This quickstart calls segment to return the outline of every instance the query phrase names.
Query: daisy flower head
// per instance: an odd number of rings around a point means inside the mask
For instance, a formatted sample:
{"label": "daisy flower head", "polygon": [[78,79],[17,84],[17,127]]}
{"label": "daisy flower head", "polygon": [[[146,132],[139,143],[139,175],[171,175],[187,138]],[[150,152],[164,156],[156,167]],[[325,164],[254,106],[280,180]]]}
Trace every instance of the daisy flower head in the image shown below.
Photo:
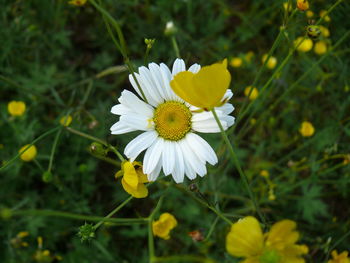
{"label": "daisy flower head", "polygon": [[[207,173],[206,162],[214,166],[218,160],[214,151],[208,143],[195,132],[216,133],[221,131],[215,120],[212,113],[204,111],[186,102],[174,93],[170,86],[170,82],[178,73],[186,71],[196,74],[201,70],[200,65],[195,64],[187,69],[182,59],[176,59],[171,70],[164,64],[149,63],[148,67],[142,66],[134,75],[137,81],[129,74],[131,84],[142,100],[129,90],[124,90],[118,100],[119,104],[112,107],[111,112],[120,116],[119,121],[111,127],[111,133],[117,135],[135,131],[143,132],[127,144],[124,153],[132,163],[144,150],[143,173],[148,175],[148,181],[155,181],[162,170],[166,176],[171,174],[176,183],[183,182],[185,175],[192,180],[198,175],[202,177]],[[234,124],[234,117],[228,115],[235,109],[229,102],[214,108],[225,130]],[[227,88],[222,100],[227,102],[234,94]],[[138,83],[144,94],[138,89]]]}

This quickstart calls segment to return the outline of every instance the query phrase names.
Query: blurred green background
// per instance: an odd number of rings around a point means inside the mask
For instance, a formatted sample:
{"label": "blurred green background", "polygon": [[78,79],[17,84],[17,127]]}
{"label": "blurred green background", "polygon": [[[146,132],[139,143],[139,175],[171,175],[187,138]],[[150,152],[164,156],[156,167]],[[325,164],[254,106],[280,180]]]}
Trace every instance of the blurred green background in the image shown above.
{"label": "blurred green background", "polygon": [[[295,220],[301,233],[301,241],[310,247],[307,262],[323,262],[334,243],[340,251],[350,248],[350,236],[336,243],[350,228],[349,214],[350,186],[350,97],[349,60],[350,42],[348,37],[319,63],[322,57],[314,52],[295,52],[250,109],[251,118],[242,118],[230,135],[262,209],[271,223],[286,218]],[[109,112],[123,89],[131,89],[122,57],[111,40],[101,16],[90,3],[80,7],[73,6],[62,0],[0,0],[0,161],[3,165],[18,153],[19,148],[59,125],[59,119],[67,113],[73,117],[72,128],[114,144],[122,153],[125,146],[137,133],[111,137],[109,129],[118,119]],[[224,58],[240,57],[244,61],[241,67],[231,67],[234,115],[238,117],[245,100],[244,89],[252,83],[262,65],[261,57],[269,51],[280,30],[286,14],[282,1],[268,0],[244,1],[212,0],[207,1],[191,0],[130,0],[106,1],[101,4],[121,24],[130,58],[135,68],[145,63],[145,38],[156,39],[148,58],[149,62],[172,64],[176,56],[172,41],[177,42],[181,56],[187,63],[211,64]],[[0,172],[0,209],[10,208],[16,211],[32,209],[46,209],[89,215],[104,216],[129,197],[114,176],[119,167],[97,158],[89,151],[91,141],[63,129],[59,135],[52,166],[52,181],[44,182],[43,175],[48,168],[56,131],[35,144],[38,151],[36,162],[23,162],[18,159]],[[239,262],[225,251],[225,239],[229,226],[206,207],[194,200],[201,197],[187,189],[194,182],[208,201],[216,205],[233,221],[242,216],[256,214],[219,134],[203,135],[218,153],[219,165],[209,168],[207,176],[175,186],[167,176],[149,186],[150,196],[144,199],[134,199],[116,214],[118,218],[147,217],[153,210],[160,195],[166,194],[160,212],[171,212],[178,219],[178,225],[169,241],[156,239],[156,255],[160,257],[176,256],[163,262],[215,262]],[[86,221],[36,215],[15,215],[1,221],[0,230],[1,244],[0,248],[1,262],[48,262],[52,261],[73,262],[148,262],[147,237],[147,226],[137,224],[122,226],[107,224],[96,231],[96,236],[91,241],[82,243],[77,235],[79,228]],[[304,12],[298,12],[288,24],[286,32],[274,53],[279,65],[288,54],[296,38],[305,35],[305,29],[312,19],[318,21],[320,10],[326,10],[337,1],[316,1],[310,1],[314,17],[308,18]],[[350,2],[344,1],[329,14],[331,21],[320,23],[330,31],[330,37],[319,36],[330,48],[342,37],[350,32]],[[14,100],[25,102],[27,109],[22,117],[11,117],[7,110],[7,104]],[[310,121],[316,129],[312,137],[302,137],[298,130],[303,121]],[[205,237],[212,226],[213,232],[205,242],[194,242],[187,232],[201,230]],[[256,86],[260,90],[272,75],[273,71],[265,68]],[[29,246],[17,246],[13,241],[21,230],[30,233],[23,239]],[[172,20],[178,32],[170,36],[164,33],[166,24]],[[46,249],[58,257],[36,258],[35,253]],[[99,73],[116,66],[115,71],[102,77],[96,77]],[[293,89],[272,108],[271,107],[291,85]],[[40,235],[43,239],[42,250],[38,248],[37,239]],[[175,259],[182,255],[192,255],[193,259]],[[263,169],[269,172],[268,178],[261,176]],[[307,71],[305,78],[297,80]],[[112,153],[109,158],[117,159]]]}

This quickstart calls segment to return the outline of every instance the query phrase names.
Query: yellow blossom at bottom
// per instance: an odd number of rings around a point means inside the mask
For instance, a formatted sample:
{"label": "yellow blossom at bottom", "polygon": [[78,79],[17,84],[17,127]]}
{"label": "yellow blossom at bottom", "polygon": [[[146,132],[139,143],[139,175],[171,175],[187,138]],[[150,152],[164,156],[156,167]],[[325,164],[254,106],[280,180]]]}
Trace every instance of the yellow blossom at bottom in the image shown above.
{"label": "yellow blossom at bottom", "polygon": [[301,256],[308,253],[308,248],[304,245],[297,245],[296,243],[299,238],[299,233],[295,231],[296,223],[290,220],[283,220],[278,222],[273,225],[268,233],[263,234],[262,230],[258,221],[255,217],[248,216],[238,221],[232,225],[231,229],[226,238],[226,248],[229,254],[236,257],[246,258],[241,263],[285,263],[304,263],[305,261]]}
{"label": "yellow blossom at bottom", "polygon": [[339,254],[338,255],[337,250],[333,250],[331,254],[332,255],[332,259],[327,262],[328,263],[350,263],[350,258],[348,257],[348,253],[347,251],[343,251],[343,252]]}
{"label": "yellow blossom at bottom", "polygon": [[307,121],[305,121],[303,122],[302,123],[300,128],[299,131],[300,132],[302,136],[307,137],[309,137],[313,135],[315,131],[315,129],[313,125],[311,125],[313,124]]}
{"label": "yellow blossom at bottom", "polygon": [[249,96],[250,101],[251,100],[255,100],[258,96],[259,93],[257,88],[250,86],[249,86],[245,88],[244,93],[245,96]]}
{"label": "yellow blossom at bottom", "polygon": [[7,108],[10,115],[15,116],[22,116],[25,112],[26,108],[26,104],[22,101],[11,101],[10,103],[9,101]]}
{"label": "yellow blossom at bottom", "polygon": [[327,44],[326,42],[321,40],[322,41],[318,41],[316,44],[315,42],[314,51],[317,55],[321,55],[326,53],[327,51]]}
{"label": "yellow blossom at bottom", "polygon": [[143,198],[147,196],[148,194],[148,190],[146,186],[143,184],[149,182],[146,175],[142,172],[142,167],[141,163],[137,162],[132,163],[128,161],[124,161],[122,164],[122,169],[118,172],[116,173],[115,177],[117,178],[121,176],[123,176],[122,180],[121,180],[124,190],[131,195],[136,198]]}
{"label": "yellow blossom at bottom", "polygon": [[155,221],[152,222],[152,227],[153,233],[154,235],[164,239],[166,240],[170,238],[170,231],[177,226],[177,221],[174,216],[169,213],[164,213],[160,216],[159,220]]}
{"label": "yellow blossom at bottom", "polygon": [[29,144],[26,145],[20,148],[19,153],[21,153],[20,157],[21,159],[22,160],[26,162],[32,161],[36,156],[37,154],[37,150],[35,146],[35,145],[30,146],[24,153],[22,153],[29,145]]}

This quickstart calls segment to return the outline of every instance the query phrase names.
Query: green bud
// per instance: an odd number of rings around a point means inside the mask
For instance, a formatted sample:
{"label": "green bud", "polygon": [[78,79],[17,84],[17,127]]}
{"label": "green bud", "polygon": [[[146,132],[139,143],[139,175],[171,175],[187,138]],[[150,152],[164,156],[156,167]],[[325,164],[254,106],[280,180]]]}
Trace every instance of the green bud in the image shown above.
{"label": "green bud", "polygon": [[164,33],[167,36],[171,36],[176,34],[177,33],[177,29],[174,24],[173,21],[169,21],[168,23],[167,21],[166,27]]}
{"label": "green bud", "polygon": [[79,227],[78,237],[79,236],[81,240],[81,242],[90,241],[91,239],[95,237],[95,229],[93,225],[85,223],[85,224]]}
{"label": "green bud", "polygon": [[105,146],[100,143],[96,142],[92,142],[94,143],[91,143],[89,150],[92,154],[99,156],[106,156],[108,152],[108,150]]}
{"label": "green bud", "polygon": [[48,183],[52,181],[53,176],[51,172],[49,171],[45,171],[42,176],[42,178],[43,182]]}
{"label": "green bud", "polygon": [[151,49],[154,43],[155,43],[155,39],[148,39],[146,37],[144,41],[147,46],[147,49]]}

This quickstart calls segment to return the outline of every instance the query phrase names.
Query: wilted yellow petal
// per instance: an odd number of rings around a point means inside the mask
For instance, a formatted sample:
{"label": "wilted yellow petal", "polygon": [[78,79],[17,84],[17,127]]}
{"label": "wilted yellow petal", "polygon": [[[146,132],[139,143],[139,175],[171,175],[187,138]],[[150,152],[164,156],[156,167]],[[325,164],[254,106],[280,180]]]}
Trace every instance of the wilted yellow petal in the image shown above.
{"label": "wilted yellow petal", "polygon": [[229,253],[234,256],[239,257],[253,257],[257,256],[261,254],[263,249],[263,236],[261,228],[257,219],[253,217],[249,216],[240,220],[236,223],[232,225],[231,230],[228,234],[226,238],[226,248]]}

